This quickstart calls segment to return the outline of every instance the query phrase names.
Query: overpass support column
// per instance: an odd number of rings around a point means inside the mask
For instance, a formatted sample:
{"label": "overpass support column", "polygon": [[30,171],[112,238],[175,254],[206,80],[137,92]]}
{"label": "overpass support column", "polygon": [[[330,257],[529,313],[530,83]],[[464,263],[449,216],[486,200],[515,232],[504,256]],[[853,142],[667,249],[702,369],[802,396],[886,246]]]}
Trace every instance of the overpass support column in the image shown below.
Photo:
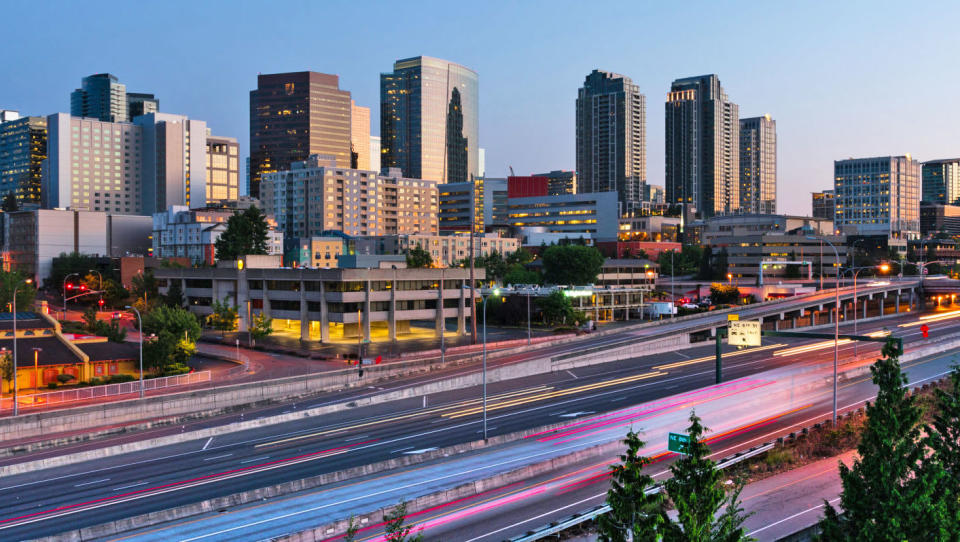
{"label": "overpass support column", "polygon": [[299,288],[300,302],[299,310],[300,322],[300,341],[304,342],[308,342],[310,338],[309,333],[310,324],[308,310],[308,304],[306,298],[305,282],[301,279]]}
{"label": "overpass support column", "polygon": [[394,274],[394,279],[391,283],[388,317],[388,335],[390,341],[396,341],[397,339],[396,299],[396,291],[397,285]]}
{"label": "overpass support column", "polygon": [[324,281],[319,281],[320,301],[320,343],[326,343],[329,339],[329,324],[328,307],[325,292]]}
{"label": "overpass support column", "polygon": [[886,296],[881,296],[878,301],[879,305],[879,315],[883,317],[885,306],[885,302]]}
{"label": "overpass support column", "polygon": [[[444,302],[444,284],[442,271],[441,276],[440,287],[438,291],[438,297],[437,302],[438,304],[435,322],[435,338],[441,338],[445,325]],[[394,289],[396,288],[396,284],[394,284]]]}
{"label": "overpass support column", "polygon": [[365,296],[363,306],[363,326],[362,331],[364,340],[369,342],[371,338],[370,336],[371,324],[371,287],[372,289],[371,281],[368,279],[365,284]]}
{"label": "overpass support column", "polygon": [[461,285],[458,308],[457,335],[461,336],[465,334],[465,303],[466,305],[465,293],[468,289],[464,287],[466,281],[461,281]]}
{"label": "overpass support column", "polygon": [[898,293],[896,296],[896,306],[895,311],[898,315],[901,311],[901,295]]}

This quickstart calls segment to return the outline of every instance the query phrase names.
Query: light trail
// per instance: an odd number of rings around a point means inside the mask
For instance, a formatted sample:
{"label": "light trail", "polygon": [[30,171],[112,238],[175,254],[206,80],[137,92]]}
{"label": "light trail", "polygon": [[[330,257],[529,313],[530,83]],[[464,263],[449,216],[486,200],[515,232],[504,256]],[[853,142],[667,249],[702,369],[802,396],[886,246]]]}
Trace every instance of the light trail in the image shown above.
{"label": "light trail", "polygon": [[[709,356],[662,365],[654,366],[653,369],[658,370],[667,370],[687,366],[693,364],[715,360],[717,356]],[[723,354],[723,358],[738,356],[781,347],[785,345],[781,343],[737,351]]]}
{"label": "light trail", "polygon": [[960,310],[947,312],[919,317],[919,321],[902,324],[898,327],[913,327],[929,323],[942,321],[960,317]]}
{"label": "light trail", "polygon": [[[773,352],[773,356],[787,356],[810,352],[827,348],[832,348],[836,343],[832,340],[801,346],[786,349]],[[839,346],[852,343],[854,341],[850,339],[840,339],[836,344]]]}

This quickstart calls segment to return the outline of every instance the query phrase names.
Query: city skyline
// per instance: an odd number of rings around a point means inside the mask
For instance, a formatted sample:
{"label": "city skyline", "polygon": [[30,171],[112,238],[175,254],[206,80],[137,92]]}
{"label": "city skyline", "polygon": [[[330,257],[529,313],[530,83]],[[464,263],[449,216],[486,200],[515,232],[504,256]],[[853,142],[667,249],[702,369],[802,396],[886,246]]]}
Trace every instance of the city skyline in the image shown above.
{"label": "city skyline", "polygon": [[[518,173],[575,168],[574,102],[585,73],[598,69],[629,75],[652,105],[647,121],[647,181],[664,186],[663,116],[659,108],[672,80],[704,73],[718,73],[728,93],[751,115],[770,114],[778,120],[779,211],[794,214],[809,214],[809,192],[831,188],[833,161],[853,156],[912,155],[923,161],[955,157],[948,131],[960,118],[960,113],[938,106],[941,89],[949,87],[952,76],[934,78],[944,51],[955,50],[958,39],[948,33],[921,33],[920,21],[948,19],[955,6],[921,6],[900,14],[905,32],[896,40],[876,41],[870,28],[886,21],[885,10],[858,4],[831,7],[829,17],[814,8],[750,6],[729,10],[705,4],[698,7],[702,17],[687,20],[681,12],[658,5],[618,18],[617,26],[647,28],[640,38],[585,28],[586,39],[604,37],[596,47],[585,49],[573,42],[539,39],[573,20],[566,9],[545,10],[538,2],[521,6],[493,3],[475,8],[474,24],[496,21],[502,31],[495,42],[447,23],[463,13],[429,9],[364,9],[362,17],[383,36],[368,43],[332,43],[309,31],[311,15],[360,16],[359,7],[299,4],[297,20],[259,10],[223,10],[224,3],[171,5],[152,13],[158,23],[145,29],[119,23],[134,20],[142,8],[128,5],[104,16],[117,21],[117,32],[89,35],[77,46],[78,31],[94,16],[88,11],[66,3],[37,8],[10,6],[11,39],[31,41],[31,53],[9,58],[5,72],[14,74],[0,99],[0,108],[19,110],[23,116],[69,112],[69,95],[83,76],[109,71],[131,89],[152,91],[163,100],[163,111],[204,119],[221,134],[239,138],[241,158],[249,156],[248,94],[259,74],[307,70],[337,74],[358,105],[371,108],[371,135],[380,135],[378,75],[399,59],[426,54],[471,67],[483,80],[480,101],[480,146],[486,149],[489,176],[504,177],[511,164]],[[711,25],[760,23],[771,30],[768,48],[746,59],[734,53],[754,38],[730,34],[724,42],[705,48]],[[912,76],[893,79],[870,66],[878,60],[909,65]],[[165,31],[179,21],[189,21],[188,28],[205,34],[198,40],[173,40]],[[264,23],[290,29],[279,39],[249,39]],[[692,39],[668,48],[670,26],[688,24]],[[226,54],[209,56],[192,54],[196,47],[215,44]],[[41,22],[48,31],[39,42],[27,32]],[[204,28],[204,21],[219,19],[223,26]],[[811,26],[819,29],[814,35],[800,30]]]}

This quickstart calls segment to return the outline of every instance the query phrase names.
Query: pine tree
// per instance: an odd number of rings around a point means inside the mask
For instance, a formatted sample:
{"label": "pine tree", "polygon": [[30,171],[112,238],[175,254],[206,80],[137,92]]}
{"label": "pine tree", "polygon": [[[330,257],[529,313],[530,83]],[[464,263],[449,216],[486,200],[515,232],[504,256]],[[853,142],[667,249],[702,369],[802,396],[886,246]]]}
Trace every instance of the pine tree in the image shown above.
{"label": "pine tree", "polygon": [[422,542],[423,538],[422,532],[418,532],[417,536],[409,537],[413,526],[405,525],[407,503],[402,501],[389,513],[384,516],[385,524],[385,539],[390,542]]}
{"label": "pine tree", "polygon": [[606,500],[612,511],[599,517],[599,540],[606,542],[647,541],[657,541],[659,526],[667,521],[664,510],[663,498],[661,493],[646,494],[654,485],[653,478],[641,470],[650,462],[648,458],[639,455],[639,451],[644,445],[637,434],[631,430],[623,441],[627,446],[626,452],[620,456],[620,464],[610,465],[611,487],[608,491]]}
{"label": "pine tree", "polygon": [[936,389],[938,412],[934,417],[932,427],[927,427],[928,441],[932,454],[925,462],[925,470],[934,470],[934,477],[939,470],[941,476],[937,493],[943,501],[944,520],[953,525],[960,526],[960,367],[955,367],[950,377],[951,387],[948,391]]}
{"label": "pine tree", "polygon": [[943,507],[933,495],[942,476],[936,469],[919,469],[924,452],[920,436],[921,411],[915,400],[904,387],[906,381],[899,364],[899,349],[891,339],[882,348],[882,357],[871,368],[872,380],[879,388],[875,402],[866,406],[867,422],[857,449],[859,457],[850,468],[840,463],[842,517],[829,503],[825,503],[825,516],[821,522],[821,539],[826,541],[893,540],[941,540]]}
{"label": "pine tree", "polygon": [[[709,458],[709,448],[703,440],[705,429],[696,413],[691,411],[688,433],[689,440],[685,452],[671,467],[672,477],[664,483],[667,495],[674,504],[678,515],[676,522],[666,526],[662,537],[665,542],[680,541],[705,542],[710,541],[731,542],[749,540],[745,535],[743,525],[746,517],[738,500],[742,486],[738,484],[731,493],[726,492],[721,481],[722,473],[716,467],[716,463]],[[725,507],[718,518],[717,513]]]}

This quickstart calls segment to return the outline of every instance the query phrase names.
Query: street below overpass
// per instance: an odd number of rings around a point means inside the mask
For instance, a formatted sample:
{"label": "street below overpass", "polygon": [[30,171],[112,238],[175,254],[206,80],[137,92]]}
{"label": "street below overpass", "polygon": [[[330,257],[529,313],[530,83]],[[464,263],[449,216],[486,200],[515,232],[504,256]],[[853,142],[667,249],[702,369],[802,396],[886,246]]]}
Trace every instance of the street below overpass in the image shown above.
{"label": "street below overpass", "polygon": [[[0,485],[0,537],[10,541],[60,533],[66,527],[92,525],[214,497],[476,440],[481,436],[479,388],[472,388],[342,412],[159,448],[5,478]],[[696,348],[490,385],[489,434],[493,436],[614,410],[711,386],[714,378],[712,344]],[[725,354],[724,380],[734,380],[772,369],[821,364],[832,359],[832,342],[776,338],[757,348]],[[872,332],[887,326],[903,337],[909,349],[922,341],[918,327],[909,325],[917,320],[916,314],[862,325],[860,332]],[[253,538],[290,533],[292,521],[267,521]],[[932,334],[956,333],[958,321],[945,312],[943,318],[929,320]],[[785,414],[777,424],[794,422],[804,416],[820,416],[817,409],[830,402],[818,401],[803,412]],[[878,344],[860,344],[861,358],[876,355]],[[843,344],[841,354],[847,360],[853,353],[853,344]],[[520,533],[531,526],[524,524],[513,529]],[[190,523],[202,529],[204,520]],[[243,507],[219,516],[242,512]]]}

